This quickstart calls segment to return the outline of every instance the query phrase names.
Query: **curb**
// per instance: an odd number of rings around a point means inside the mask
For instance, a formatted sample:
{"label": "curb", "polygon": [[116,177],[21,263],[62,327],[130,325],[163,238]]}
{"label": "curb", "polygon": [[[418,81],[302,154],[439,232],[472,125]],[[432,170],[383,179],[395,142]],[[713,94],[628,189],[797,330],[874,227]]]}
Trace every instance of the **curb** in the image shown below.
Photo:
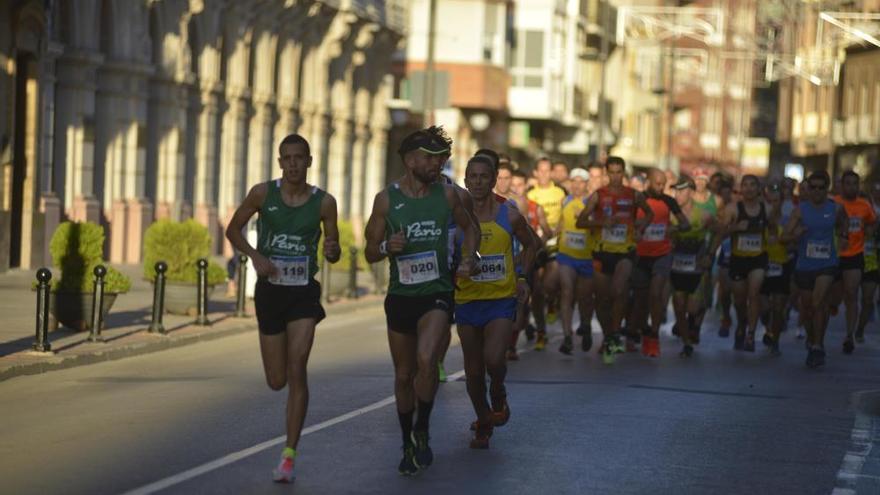
{"label": "curb", "polygon": [[[96,349],[92,352],[68,356],[63,356],[47,353],[35,353],[31,355],[45,355],[45,360],[22,364],[14,364],[5,368],[0,368],[0,382],[20,376],[40,374],[47,372],[120,359],[206,342],[257,330],[257,324],[252,315],[240,324],[225,329],[186,334],[170,334],[166,336],[155,336],[155,340],[136,342],[105,349]],[[331,303],[325,305],[336,314],[344,314],[371,307],[382,301],[382,296],[366,296],[355,300],[348,300]],[[193,327],[185,327],[175,332]],[[235,318],[228,314],[227,318]]]}

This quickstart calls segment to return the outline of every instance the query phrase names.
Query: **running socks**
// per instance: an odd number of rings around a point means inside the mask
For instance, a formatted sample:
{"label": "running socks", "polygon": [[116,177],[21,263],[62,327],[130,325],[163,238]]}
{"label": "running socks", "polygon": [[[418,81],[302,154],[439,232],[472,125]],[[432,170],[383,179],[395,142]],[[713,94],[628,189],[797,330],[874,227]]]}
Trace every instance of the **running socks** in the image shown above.
{"label": "running socks", "polygon": [[429,402],[422,401],[421,399],[417,399],[418,407],[418,414],[414,429],[420,431],[429,431],[429,422],[430,416],[433,406],[433,401]]}
{"label": "running socks", "polygon": [[282,453],[282,457],[290,458],[291,459],[295,459],[297,455],[297,451],[294,449],[290,447],[285,447]]}
{"label": "running socks", "polygon": [[404,413],[398,412],[398,417],[402,433],[403,443],[405,445],[411,442],[411,435],[413,428],[413,420],[414,410]]}

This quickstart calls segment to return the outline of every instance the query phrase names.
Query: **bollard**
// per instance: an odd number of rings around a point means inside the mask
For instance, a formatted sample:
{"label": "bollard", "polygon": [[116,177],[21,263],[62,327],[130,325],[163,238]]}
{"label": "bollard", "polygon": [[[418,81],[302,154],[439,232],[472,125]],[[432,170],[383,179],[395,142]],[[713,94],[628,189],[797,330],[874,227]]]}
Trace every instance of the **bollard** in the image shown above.
{"label": "bollard", "polygon": [[51,271],[45,268],[41,268],[36,273],[36,277],[38,282],[37,291],[36,320],[36,336],[33,345],[34,350],[40,352],[51,352],[51,345],[48,339],[48,326],[50,286],[49,283],[52,277]]}
{"label": "bollard", "polygon": [[207,317],[207,271],[208,263],[206,259],[203,258],[198,260],[197,264],[198,272],[197,314],[195,324],[202,326],[209,326],[210,322]]}
{"label": "bollard", "polygon": [[246,298],[246,282],[247,266],[248,256],[241,254],[239,257],[238,277],[237,284],[237,296],[235,316],[238,317],[248,317],[245,310]]}
{"label": "bollard", "polygon": [[95,267],[93,272],[95,276],[94,290],[92,310],[91,327],[88,339],[89,342],[103,342],[101,335],[103,320],[104,278],[107,272],[106,268],[102,264]]}
{"label": "bollard", "polygon": [[357,273],[358,269],[357,260],[358,249],[353,246],[350,249],[350,262],[348,296],[350,298],[358,298],[357,283]]}
{"label": "bollard", "polygon": [[154,296],[153,303],[152,320],[148,330],[151,333],[168,334],[162,322],[164,310],[165,278],[165,273],[167,270],[167,263],[160,261],[155,264],[156,278],[154,286]]}

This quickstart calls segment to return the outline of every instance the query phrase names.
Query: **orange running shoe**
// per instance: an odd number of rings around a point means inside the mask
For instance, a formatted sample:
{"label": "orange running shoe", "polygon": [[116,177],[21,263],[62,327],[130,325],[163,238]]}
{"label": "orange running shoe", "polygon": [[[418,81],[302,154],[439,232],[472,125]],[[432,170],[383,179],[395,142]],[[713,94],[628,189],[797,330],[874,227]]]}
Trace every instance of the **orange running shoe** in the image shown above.
{"label": "orange running shoe", "polygon": [[489,449],[489,439],[491,438],[493,431],[493,427],[491,423],[485,423],[485,424],[477,422],[474,435],[470,443],[470,448],[475,449]]}

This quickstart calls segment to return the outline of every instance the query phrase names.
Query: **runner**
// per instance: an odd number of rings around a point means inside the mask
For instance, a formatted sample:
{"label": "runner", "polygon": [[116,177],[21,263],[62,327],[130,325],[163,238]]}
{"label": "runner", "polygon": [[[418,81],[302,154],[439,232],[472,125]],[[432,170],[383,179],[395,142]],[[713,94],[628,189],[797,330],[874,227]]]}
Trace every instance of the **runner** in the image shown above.
{"label": "runner", "polygon": [[[593,253],[596,301],[604,337],[600,352],[606,365],[612,363],[615,354],[624,350],[620,340],[620,330],[622,321],[625,316],[630,277],[635,256],[635,239],[642,234],[643,227],[653,221],[653,213],[646,203],[643,195],[623,185],[626,164],[622,158],[610,155],[605,163],[609,184],[601,188],[589,198],[586,206],[578,218],[576,226],[582,228],[602,229],[598,252]],[[646,213],[643,219],[636,221],[637,208]]]}
{"label": "runner", "polygon": [[[712,285],[713,291],[716,284],[718,288],[718,303],[721,313],[721,318],[718,335],[723,338],[728,338],[732,324],[731,308],[732,304],[732,291],[729,273],[731,250],[731,242],[729,237],[718,236],[724,240],[722,240],[720,247],[717,252],[718,266],[717,274],[713,281]],[[725,204],[729,204],[732,199],[732,194],[733,184],[731,180],[724,177],[716,173],[713,177],[718,176],[722,177],[718,185],[718,197],[725,198]],[[721,226],[716,224],[719,229]]]}
{"label": "runner", "polygon": [[[496,182],[496,171],[491,161],[481,154],[468,161],[465,183],[474,201],[474,212],[479,220],[482,234],[481,253],[477,274],[467,278],[459,278],[456,293],[456,323],[464,357],[467,389],[478,419],[473,426],[475,433],[469,447],[483,449],[488,448],[493,428],[507,423],[510,414],[504,382],[506,371],[505,357],[518,304],[526,301],[529,290],[526,280],[530,274],[536,246],[533,235],[524,218],[512,202],[500,203],[494,199],[492,189]],[[521,277],[514,272],[513,238],[523,247],[522,264],[527,268]],[[486,373],[490,378],[489,396],[491,403],[486,399]]]}
{"label": "runner", "polygon": [[762,200],[760,182],[755,175],[745,175],[741,181],[741,189],[742,199],[727,206],[722,212],[722,220],[726,234],[731,236],[731,255],[729,272],[737,317],[737,327],[735,338],[734,349],[755,352],[755,334],[760,314],[760,291],[763,283],[768,262],[767,251],[767,231],[771,224],[771,219]]}
{"label": "runner", "polygon": [[581,349],[586,353],[592,346],[592,335],[591,322],[594,308],[593,301],[593,274],[592,253],[590,249],[589,230],[576,227],[577,220],[587,201],[587,186],[589,178],[588,172],[580,167],[571,170],[570,179],[571,194],[564,199],[560,222],[557,230],[559,237],[559,252],[557,257],[560,285],[560,314],[564,336],[564,340],[559,349],[562,353],[570,355],[573,349],[573,315],[575,302],[578,306],[580,321],[579,332],[582,336]]}
{"label": "runner", "polygon": [[[453,282],[448,256],[448,224],[451,217],[458,226],[470,225],[471,219],[453,186],[438,183],[441,162],[449,151],[449,145],[426,129],[411,134],[404,139],[398,151],[406,169],[406,176],[390,185],[376,196],[372,212],[367,224],[365,256],[368,262],[375,263],[386,257],[390,258],[390,279],[385,305],[389,344],[395,370],[395,395],[403,442],[403,457],[397,470],[404,475],[411,475],[431,465],[434,457],[429,445],[429,420],[438,383],[437,363],[449,328],[453,305]],[[464,228],[461,254],[457,276],[468,276],[474,267],[478,239],[474,234],[476,229]],[[413,416],[417,408],[418,416],[413,425]]]}
{"label": "runner", "polygon": [[865,268],[864,249],[866,237],[873,236],[873,229],[877,219],[872,204],[866,199],[859,196],[860,177],[856,172],[849,170],[841,175],[841,195],[835,197],[835,201],[843,206],[848,218],[848,240],[847,247],[839,251],[839,270],[838,277],[841,279],[846,313],[846,327],[847,335],[843,345],[843,352],[850,355],[855,349],[854,336],[857,328],[859,315],[859,291],[863,272]]}
{"label": "runner", "polygon": [[[855,337],[857,343],[864,343],[864,332],[868,322],[873,321],[878,284],[880,284],[880,271],[878,271],[878,258],[880,258],[880,228],[874,227],[874,236],[867,236],[865,240],[865,272],[862,278],[862,302],[859,322]],[[875,182],[871,189],[871,199],[876,217],[880,217],[880,183]]]}
{"label": "runner", "polygon": [[[771,355],[777,356],[781,355],[779,344],[781,333],[785,323],[785,311],[791,290],[791,280],[795,262],[786,244],[782,240],[783,225],[777,225],[769,232],[767,249],[768,259],[768,267],[761,291],[763,297],[767,298],[765,332],[763,343],[770,349]],[[782,197],[781,186],[777,183],[772,183],[767,186],[765,193],[765,198],[771,211],[782,211]]]}
{"label": "runner", "polygon": [[[798,252],[794,275],[801,297],[801,312],[804,325],[807,329],[808,347],[806,365],[812,369],[825,364],[824,340],[828,322],[829,305],[828,301],[829,291],[838,270],[838,247],[846,247],[848,222],[844,208],[827,197],[831,179],[823,170],[811,174],[808,179],[808,192],[793,212],[784,232],[783,241],[798,243]],[[835,242],[835,229],[838,235],[838,242]]]}
{"label": "runner", "polygon": [[567,193],[570,189],[570,174],[568,165],[564,162],[558,161],[553,164],[551,174],[551,178],[554,184],[563,189]]}
{"label": "runner", "polygon": [[[642,351],[645,356],[659,357],[660,353],[659,331],[668,305],[666,286],[669,280],[672,264],[672,250],[670,220],[674,216],[677,221],[677,231],[687,232],[690,228],[689,219],[682,211],[675,199],[666,194],[667,175],[659,169],[651,169],[648,173],[648,179],[645,194],[646,202],[653,214],[636,247],[637,258],[632,277],[632,284],[634,297],[628,322],[630,332],[643,330]],[[636,218],[640,220],[645,216],[639,211]],[[649,312],[651,321],[649,329],[647,324]]]}
{"label": "runner", "polygon": [[[254,305],[258,323],[261,354],[267,383],[272,390],[278,391],[288,386],[286,413],[287,439],[278,465],[272,474],[275,482],[291,482],[294,478],[293,472],[297,447],[308,406],[307,366],[316,326],[326,315],[320,301],[321,287],[314,277],[318,268],[318,242],[324,234],[323,251],[326,262],[336,263],[341,255],[335,199],[324,191],[306,182],[307,172],[312,162],[309,143],[302,137],[293,133],[280,141],[278,162],[282,171],[281,178],[255,185],[234,214],[226,230],[226,236],[234,248],[251,258],[258,276],[254,297]],[[242,233],[250,218],[258,212],[258,243],[256,249],[249,244]]]}
{"label": "runner", "polygon": [[682,213],[688,220],[690,228],[686,230],[677,229],[677,222],[673,228],[674,251],[670,277],[674,292],[673,297],[673,306],[676,317],[676,326],[683,346],[680,356],[689,358],[693,353],[695,344],[699,344],[699,331],[698,318],[702,317],[706,303],[702,287],[710,283],[711,256],[717,247],[715,231],[715,217],[704,209],[699,207],[693,199],[696,188],[695,181],[683,177],[674,187],[677,201]]}

